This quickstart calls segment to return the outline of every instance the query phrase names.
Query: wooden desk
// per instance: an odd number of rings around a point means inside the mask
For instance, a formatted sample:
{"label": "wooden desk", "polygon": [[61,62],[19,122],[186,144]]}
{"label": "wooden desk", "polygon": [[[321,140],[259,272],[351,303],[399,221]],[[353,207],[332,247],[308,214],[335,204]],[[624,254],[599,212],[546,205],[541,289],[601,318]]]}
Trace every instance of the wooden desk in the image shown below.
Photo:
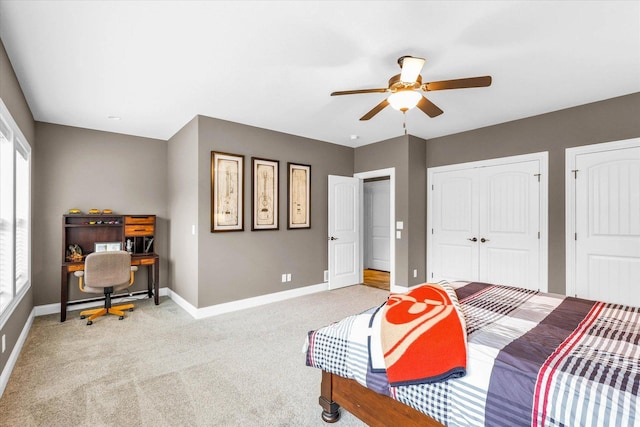
{"label": "wooden desk", "polygon": [[[147,254],[143,255],[133,255],[131,265],[148,267],[148,286],[147,293],[149,298],[154,297],[155,306],[159,304],[159,256],[156,254]],[[66,262],[62,264],[61,279],[61,298],[60,321],[64,322],[66,319],[67,306],[69,305],[68,298],[68,275],[76,271],[80,271],[84,269],[84,262]],[[99,300],[104,298],[91,299],[93,300]],[[113,296],[118,298],[118,295]]]}
{"label": "wooden desk", "polygon": [[[71,257],[67,252],[70,246],[79,246],[82,250],[84,257],[98,249],[96,243],[113,243],[132,254],[132,266],[148,266],[148,297],[154,296],[156,305],[159,305],[159,258],[154,249],[156,215],[84,214],[65,214],[62,219],[61,303],[60,318],[63,323],[66,319],[66,312],[69,298],[68,279],[68,274],[84,269],[84,261],[69,261],[76,258]],[[105,298],[95,298],[88,301],[97,301]]]}

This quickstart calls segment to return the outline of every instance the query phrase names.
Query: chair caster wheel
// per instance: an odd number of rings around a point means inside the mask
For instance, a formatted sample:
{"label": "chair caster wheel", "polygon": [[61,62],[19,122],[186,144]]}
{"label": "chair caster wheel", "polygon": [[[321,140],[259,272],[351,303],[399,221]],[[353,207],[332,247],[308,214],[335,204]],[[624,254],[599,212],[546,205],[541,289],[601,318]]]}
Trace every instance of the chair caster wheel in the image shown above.
{"label": "chair caster wheel", "polygon": [[133,312],[134,310],[135,309],[131,308],[130,307],[129,312]]}
{"label": "chair caster wheel", "polygon": [[93,323],[90,319],[87,323],[87,325],[92,325]]}
{"label": "chair caster wheel", "polygon": [[85,315],[81,315],[80,317],[81,319],[85,319],[87,317]]}
{"label": "chair caster wheel", "polygon": [[124,318],[124,316],[119,316],[119,320],[123,320]]}

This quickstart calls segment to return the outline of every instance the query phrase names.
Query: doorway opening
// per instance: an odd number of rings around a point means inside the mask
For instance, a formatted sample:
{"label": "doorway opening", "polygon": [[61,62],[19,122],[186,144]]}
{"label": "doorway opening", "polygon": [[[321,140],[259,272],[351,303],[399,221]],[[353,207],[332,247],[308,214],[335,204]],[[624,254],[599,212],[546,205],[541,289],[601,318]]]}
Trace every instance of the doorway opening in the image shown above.
{"label": "doorway opening", "polygon": [[391,231],[389,226],[390,222],[390,176],[385,176],[363,179],[363,284],[369,286],[390,291],[390,253]]}

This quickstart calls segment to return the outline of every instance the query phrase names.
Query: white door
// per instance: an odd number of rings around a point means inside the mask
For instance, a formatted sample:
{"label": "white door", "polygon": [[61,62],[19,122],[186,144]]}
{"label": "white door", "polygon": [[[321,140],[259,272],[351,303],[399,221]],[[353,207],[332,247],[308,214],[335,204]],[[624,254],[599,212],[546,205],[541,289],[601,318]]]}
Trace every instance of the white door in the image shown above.
{"label": "white door", "polygon": [[363,183],[364,193],[364,211],[363,215],[364,243],[364,269],[368,268],[385,271],[390,271],[390,241],[389,194],[390,192],[389,179],[367,182]]}
{"label": "white door", "polygon": [[516,160],[511,159],[497,159],[488,164],[484,162],[435,168],[429,172],[430,189],[428,238],[429,242],[428,264],[429,280],[463,280],[480,281],[546,291],[546,275],[542,255],[541,232],[543,228],[541,222],[542,198],[540,193],[542,156],[535,160],[520,157]]}
{"label": "white door", "polygon": [[578,297],[628,305],[640,306],[640,145],[635,147],[580,154],[575,155],[575,237],[575,289]]}
{"label": "white door", "polygon": [[539,233],[540,229],[539,210],[539,161],[532,161],[513,164],[499,165],[479,169],[479,264],[479,281],[514,286],[538,291],[540,284]]}
{"label": "white door", "polygon": [[329,274],[329,290],[360,283],[361,279],[360,258],[360,214],[359,210],[360,202],[360,180],[356,178],[328,175],[328,250]]}
{"label": "white door", "polygon": [[477,169],[469,169],[434,173],[432,183],[433,195],[430,209],[432,221],[431,242],[431,279],[444,280],[478,280],[478,193]]}

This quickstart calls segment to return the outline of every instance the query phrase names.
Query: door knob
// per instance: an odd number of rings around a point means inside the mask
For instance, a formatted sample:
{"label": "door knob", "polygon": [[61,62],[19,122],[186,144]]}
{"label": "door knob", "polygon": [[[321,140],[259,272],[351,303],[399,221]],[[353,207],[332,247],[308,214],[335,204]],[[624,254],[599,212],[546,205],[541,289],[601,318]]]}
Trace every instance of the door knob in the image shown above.
{"label": "door knob", "polygon": [[473,242],[477,242],[477,238],[475,237],[471,238],[466,239]]}
{"label": "door knob", "polygon": [[331,241],[338,240],[338,238],[337,238],[332,236],[327,239]]}
{"label": "door knob", "polygon": [[482,243],[490,241],[488,240],[490,239],[481,238],[481,240],[480,240]]}

